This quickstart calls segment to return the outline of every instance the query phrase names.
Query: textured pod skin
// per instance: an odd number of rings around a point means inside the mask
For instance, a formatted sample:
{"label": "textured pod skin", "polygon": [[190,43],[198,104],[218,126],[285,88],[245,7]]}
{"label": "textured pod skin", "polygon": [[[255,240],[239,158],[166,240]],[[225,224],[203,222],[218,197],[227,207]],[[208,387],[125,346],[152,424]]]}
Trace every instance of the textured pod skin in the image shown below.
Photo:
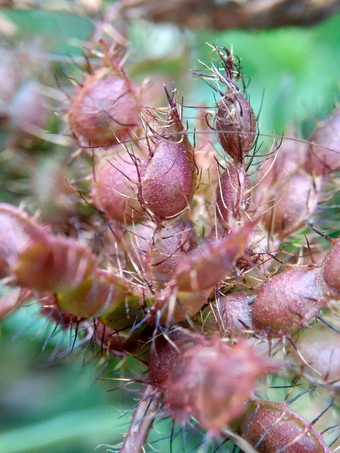
{"label": "textured pod skin", "polygon": [[331,451],[320,434],[316,431],[314,427],[301,416],[289,408],[286,404],[269,401],[256,401],[249,403],[245,416],[242,416],[240,426],[240,432],[243,437],[261,453],[275,453],[279,452],[292,453],[330,453]]}
{"label": "textured pod skin", "polygon": [[220,321],[222,329],[232,338],[237,338],[247,336],[247,330],[252,330],[251,309],[250,301],[251,303],[254,299],[254,295],[244,292],[240,292],[236,293],[233,293],[223,297],[218,301],[220,309],[221,317]]}
{"label": "textured pod skin", "polygon": [[161,139],[157,141],[153,154],[141,170],[142,176],[140,196],[140,202],[159,220],[170,219],[176,216],[187,207],[191,200],[196,186],[196,169],[192,147],[187,138],[183,136],[181,141],[175,142],[165,139]]}
{"label": "textured pod skin", "polygon": [[238,168],[232,165],[229,165],[221,176],[219,184],[216,191],[216,207],[218,219],[225,230],[229,232],[234,220],[240,222],[244,213],[248,208],[250,200],[250,182],[245,172],[243,167]]}
{"label": "textured pod skin", "polygon": [[176,361],[183,352],[193,346],[199,339],[194,337],[192,334],[179,330],[173,330],[166,337],[162,336],[157,337],[151,351],[149,363],[149,370],[148,379],[152,385],[163,391],[166,389],[166,384],[170,374],[176,362]]}
{"label": "textured pod skin", "polygon": [[322,264],[322,271],[320,277],[320,283],[325,296],[328,298],[333,298],[338,300],[340,297],[340,241],[335,239],[333,245],[327,254]]}
{"label": "textured pod skin", "polygon": [[262,285],[258,291],[254,304],[252,306],[252,321],[255,328],[263,331],[267,331],[269,335],[278,336],[289,334],[304,325],[307,325],[309,321],[318,315],[320,308],[328,304],[324,297],[319,282],[321,268],[314,268],[312,269],[304,269],[292,270],[278,274]]}
{"label": "textured pod skin", "polygon": [[102,67],[86,79],[72,100],[69,108],[68,117],[70,127],[80,145],[94,147],[107,146],[116,143],[123,138],[129,130],[135,127],[140,123],[138,117],[139,109],[137,101],[136,90],[131,82],[125,76],[116,71],[111,67]]}
{"label": "textured pod skin", "polygon": [[83,246],[73,239],[49,235],[42,238],[37,238],[33,241],[19,254],[15,263],[11,269],[16,278],[17,283],[38,291],[43,291],[54,292],[66,289],[71,290],[78,287],[95,269],[95,258],[87,247]]}
{"label": "textured pod skin", "polygon": [[[300,354],[297,353],[295,349],[291,347],[289,351],[290,355],[296,365],[300,366],[304,377],[310,381],[314,385],[323,384],[329,382],[334,382],[331,387],[340,389],[340,342],[338,333],[325,326],[318,326],[314,325],[312,329],[306,329],[300,332],[297,338],[295,338],[295,343]],[[301,355],[304,358],[305,362],[301,359]],[[311,366],[306,366],[306,362]]]}
{"label": "textured pod skin", "polygon": [[139,189],[138,197],[141,204],[149,213],[156,223],[166,219],[170,219],[175,217],[189,205],[193,196],[196,186],[197,172],[194,155],[194,149],[189,141],[174,101],[166,90],[169,103],[168,116],[167,122],[163,124],[160,136],[156,141],[153,148],[149,147],[149,156],[141,167],[141,179]]}
{"label": "textured pod skin", "polygon": [[151,249],[151,270],[154,279],[160,283],[164,283],[170,280],[174,274],[176,268],[186,254],[190,251],[197,247],[197,238],[194,230],[192,224],[182,219],[178,219],[166,223],[155,232]]}
{"label": "textured pod skin", "polygon": [[237,232],[229,235],[224,239],[211,242],[206,242],[186,255],[179,264],[176,269],[174,278],[178,287],[179,291],[190,292],[210,290],[223,279],[233,270],[236,259],[241,256],[246,246],[251,226],[247,225]]}
{"label": "textured pod skin", "polygon": [[[332,173],[340,169],[340,112],[338,111],[332,116],[321,123],[312,136],[310,140],[311,141],[316,143],[316,145],[310,145],[307,155],[305,166],[306,171],[312,175],[319,176],[326,178]],[[330,148],[326,149],[322,147]]]}
{"label": "textured pod skin", "polygon": [[244,96],[239,92],[229,92],[229,90],[217,104],[217,112],[215,122],[219,140],[225,152],[229,154],[236,162],[243,163],[246,155],[252,147],[256,136],[256,119],[254,113],[250,104]]}
{"label": "textured pod skin", "polygon": [[136,166],[132,161],[128,153],[124,152],[109,158],[103,156],[95,167],[95,177],[91,183],[91,195],[92,201],[95,207],[103,212],[107,218],[112,218],[126,225],[143,219],[143,211],[141,206],[137,199],[137,192],[138,176]]}
{"label": "textured pod skin", "polygon": [[5,203],[0,203],[0,277],[4,277],[10,274],[10,267],[16,263],[18,254],[26,248],[34,237],[45,237],[45,230],[37,225],[34,221],[28,214],[16,207]]}
{"label": "textured pod skin", "polygon": [[271,367],[270,363],[256,355],[253,349],[243,341],[229,347],[216,338],[214,339],[206,339],[204,343],[197,344],[185,351],[178,359],[167,382],[165,393],[165,404],[173,415],[173,417],[183,421],[191,415],[197,418],[201,426],[205,428],[213,435],[217,434],[226,425],[240,414],[243,410],[244,405],[254,388],[256,378],[266,373]]}
{"label": "textured pod skin", "polygon": [[272,192],[274,199],[273,207],[266,212],[263,220],[265,228],[273,234],[277,234],[280,239],[284,238],[295,232],[304,225],[304,223],[314,211],[316,209],[318,200],[318,194],[315,189],[313,178],[302,170],[293,174]]}
{"label": "textured pod skin", "polygon": [[57,304],[60,308],[75,316],[89,318],[102,315],[113,310],[118,305],[122,303],[125,299],[126,286],[122,280],[112,275],[95,270],[82,280],[76,287],[64,288],[56,293]]}

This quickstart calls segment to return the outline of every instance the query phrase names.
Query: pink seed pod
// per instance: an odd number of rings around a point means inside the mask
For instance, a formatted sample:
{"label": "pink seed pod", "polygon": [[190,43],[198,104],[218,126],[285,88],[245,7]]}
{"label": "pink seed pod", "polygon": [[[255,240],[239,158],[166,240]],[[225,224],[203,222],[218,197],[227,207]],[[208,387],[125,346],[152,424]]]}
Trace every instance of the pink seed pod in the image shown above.
{"label": "pink seed pod", "polygon": [[39,291],[55,292],[65,289],[69,290],[77,287],[95,270],[95,257],[88,248],[80,244],[75,239],[45,234],[44,236],[36,237],[32,238],[31,242],[21,252],[11,267],[11,271],[15,277],[18,284]]}
{"label": "pink seed pod", "polygon": [[249,331],[252,331],[251,308],[250,303],[255,299],[254,295],[246,292],[236,292],[222,297],[217,301],[220,317],[217,317],[219,323],[222,331],[232,338],[236,338],[249,336]]}
{"label": "pink seed pod", "polygon": [[24,83],[14,95],[9,105],[10,123],[11,126],[16,135],[12,138],[16,141],[18,137],[24,138],[28,136],[39,136],[41,130],[46,124],[48,116],[47,101],[45,96],[42,91],[41,85],[36,80],[29,80]]}
{"label": "pink seed pod", "polygon": [[329,382],[333,382],[332,387],[340,389],[340,348],[339,333],[332,330],[328,327],[324,326],[318,326],[314,325],[313,328],[300,331],[298,337],[294,339],[297,350],[291,346],[289,349],[289,355],[295,365],[299,366],[304,377],[314,385],[323,384]]}
{"label": "pink seed pod", "polygon": [[41,237],[44,238],[46,234],[45,229],[37,224],[32,217],[17,207],[4,203],[0,203],[0,278],[10,274],[10,267],[15,264],[18,254],[27,247],[33,238]]}
{"label": "pink seed pod", "polygon": [[163,225],[156,230],[151,249],[151,269],[154,280],[160,283],[165,283],[170,280],[173,276],[176,268],[186,254],[197,247],[197,237],[192,224],[182,219],[177,219],[173,221],[164,223]]}
{"label": "pink seed pod", "polygon": [[175,217],[188,206],[193,196],[196,186],[197,173],[194,156],[194,150],[188,139],[181,121],[179,117],[176,105],[169,98],[170,104],[169,122],[164,128],[164,134],[157,139],[154,147],[151,151],[149,157],[142,166],[141,171],[141,180],[138,197],[141,204],[158,221]]}
{"label": "pink seed pod", "polygon": [[126,246],[128,251],[129,259],[133,269],[138,269],[151,280],[152,279],[151,268],[151,251],[154,234],[157,226],[151,220],[144,220],[142,223],[134,224],[129,228],[129,231],[126,236]]}
{"label": "pink seed pod", "polygon": [[306,159],[305,166],[306,171],[312,175],[319,176],[325,178],[329,177],[331,173],[340,169],[340,111],[335,111],[332,116],[319,125],[311,137],[310,141],[315,143],[315,145],[310,145],[309,148]]}
{"label": "pink seed pod", "polygon": [[243,412],[244,405],[251,395],[254,389],[256,379],[274,368],[269,361],[259,356],[247,343],[242,341],[229,347],[218,339],[208,339],[193,346],[180,355],[174,366],[166,384],[165,393],[165,404],[173,417],[183,422],[190,416],[196,417],[202,427],[208,430],[210,435],[215,436],[228,424]]}
{"label": "pink seed pod", "polygon": [[137,194],[138,174],[136,166],[128,152],[123,152],[110,157],[104,156],[100,158],[94,169],[94,176],[91,183],[91,195],[92,201],[95,207],[103,212],[107,218],[112,218],[126,225],[139,221],[143,218],[143,211],[141,206],[137,199]]}
{"label": "pink seed pod", "polygon": [[313,178],[302,170],[300,170],[291,175],[279,185],[273,187],[269,193],[272,199],[272,208],[267,210],[263,218],[265,228],[273,234],[278,235],[279,239],[283,239],[296,231],[303,226],[306,221],[316,209],[318,201],[318,191],[314,184]]}
{"label": "pink seed pod", "polygon": [[256,136],[256,119],[252,107],[245,97],[239,92],[230,88],[217,104],[217,112],[215,120],[216,128],[220,142],[224,151],[230,155],[235,161],[242,164],[247,154],[252,147]]}
{"label": "pink seed pod", "polygon": [[188,292],[192,292],[206,290],[210,290],[230,273],[233,269],[236,259],[242,255],[247,244],[249,235],[254,226],[253,224],[246,224],[238,232],[232,233],[224,239],[211,242],[206,242],[192,251],[184,257],[177,267],[174,279],[179,291]]}
{"label": "pink seed pod", "polygon": [[330,453],[331,451],[325,442],[321,434],[317,432],[313,425],[283,403],[261,400],[249,403],[248,408],[245,414],[241,419],[240,428],[241,435],[260,453],[276,453],[280,452],[291,453]]}
{"label": "pink seed pod", "polygon": [[121,141],[128,132],[139,125],[138,90],[126,76],[116,62],[111,61],[109,65],[102,67],[86,78],[84,82],[70,103],[68,115],[68,119],[70,127],[80,146],[88,146],[93,147],[108,146]]}
{"label": "pink seed pod", "polygon": [[323,294],[319,281],[321,268],[310,268],[308,269],[296,269],[283,272],[271,278],[259,288],[256,298],[252,307],[252,321],[255,328],[261,331],[265,331],[271,336],[276,336],[287,335],[303,326],[307,326],[310,320],[317,316],[319,311],[322,307],[327,306],[327,302]]}
{"label": "pink seed pod", "polygon": [[224,229],[229,233],[234,223],[241,222],[244,216],[244,212],[248,209],[250,201],[250,182],[243,167],[236,167],[232,165],[229,165],[221,176],[216,192],[216,205],[217,217]]}
{"label": "pink seed pod", "polygon": [[320,276],[320,284],[322,288],[323,293],[325,297],[338,300],[340,299],[340,239],[336,240],[333,240],[333,244],[327,254],[322,263],[322,268]]}
{"label": "pink seed pod", "polygon": [[149,362],[149,369],[148,380],[153,386],[162,391],[166,390],[166,384],[170,374],[177,360],[184,351],[191,347],[197,342],[199,342],[199,337],[183,330],[174,330],[169,332],[166,336],[158,336],[155,341],[152,347]]}

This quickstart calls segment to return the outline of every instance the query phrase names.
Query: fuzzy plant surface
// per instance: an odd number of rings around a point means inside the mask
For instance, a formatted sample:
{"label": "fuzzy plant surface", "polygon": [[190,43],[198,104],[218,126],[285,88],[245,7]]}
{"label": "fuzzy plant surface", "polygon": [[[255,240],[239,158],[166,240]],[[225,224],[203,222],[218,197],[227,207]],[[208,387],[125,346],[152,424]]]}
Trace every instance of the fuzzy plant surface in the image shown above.
{"label": "fuzzy plant surface", "polygon": [[[234,33],[235,42],[207,44],[204,58],[191,61],[196,70],[190,70],[183,51],[168,67],[154,42],[144,60],[140,50],[146,37],[125,13],[129,9],[125,1],[104,4],[75,1],[73,40],[83,51],[70,56],[57,35],[54,48],[38,41],[30,49],[23,39],[14,50],[15,27],[29,30],[30,20],[42,20],[41,12],[8,10],[2,18],[7,36],[0,71],[7,83],[0,93],[1,160],[0,239],[0,342],[4,357],[4,384],[15,403],[3,394],[0,401],[9,418],[1,416],[0,450],[7,453],[35,451],[82,452],[92,450],[127,453],[156,451],[273,453],[333,452],[340,450],[340,235],[339,222],[340,108],[332,91],[333,105],[315,120],[315,111],[303,117],[297,108],[296,119],[279,111],[288,101],[279,85],[274,92],[276,117],[266,111],[266,96],[259,104],[266,82],[250,80],[247,70],[255,56],[249,49],[238,58],[238,40],[242,48],[242,36]],[[39,361],[18,346],[18,362],[48,369],[46,384],[32,370],[26,377],[18,363],[9,371],[10,345],[21,338],[32,344]],[[37,415],[40,398],[47,400],[49,384],[57,395],[44,407],[41,420]],[[269,67],[276,57],[268,50],[255,58]],[[325,77],[315,61],[312,76]],[[71,17],[59,11],[60,27]],[[59,401],[64,400],[67,408],[58,418]],[[198,93],[209,93],[209,100],[202,102]],[[55,425],[63,432],[60,436],[53,434]],[[287,131],[277,132],[277,123]]]}

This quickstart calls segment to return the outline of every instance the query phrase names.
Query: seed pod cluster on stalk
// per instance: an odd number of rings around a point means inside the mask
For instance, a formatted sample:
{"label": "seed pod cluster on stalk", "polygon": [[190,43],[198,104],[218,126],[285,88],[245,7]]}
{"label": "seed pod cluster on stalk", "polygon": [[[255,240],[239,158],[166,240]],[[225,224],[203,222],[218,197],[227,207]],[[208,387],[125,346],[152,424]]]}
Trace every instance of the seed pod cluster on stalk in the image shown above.
{"label": "seed pod cluster on stalk", "polygon": [[[149,369],[136,379],[146,385],[120,452],[143,451],[153,421],[164,414],[185,430],[194,424],[207,434],[206,439],[221,445],[229,440],[243,451],[284,452],[331,451],[314,426],[284,403],[269,401],[266,395],[276,378],[287,393],[299,385],[306,390],[311,385],[322,385],[337,405],[339,367],[331,362],[340,355],[337,346],[340,291],[340,240],[318,233],[312,222],[327,212],[325,187],[336,183],[338,140],[338,110],[318,127],[309,141],[282,138],[282,143],[260,153],[256,144],[259,134],[256,116],[250,103],[238,58],[226,48],[213,48],[212,66],[199,76],[215,88],[216,103],[213,109],[198,108],[194,130],[187,119],[186,108],[177,101],[176,91],[163,90],[164,108],[155,107],[147,96],[140,102],[140,89],[127,75],[120,59],[102,43],[104,57],[96,69],[87,62],[90,72],[69,102],[68,121],[77,148],[70,158],[75,167],[66,209],[59,224],[46,211],[39,217],[39,205],[29,204],[26,208],[0,203],[0,276],[4,289],[0,294],[0,319],[4,318],[30,300],[36,303],[39,313],[60,327],[63,332],[70,331],[88,349],[93,342],[108,359],[133,357]],[[208,121],[211,110],[215,111],[212,128]],[[327,251],[322,237],[332,242]]]}

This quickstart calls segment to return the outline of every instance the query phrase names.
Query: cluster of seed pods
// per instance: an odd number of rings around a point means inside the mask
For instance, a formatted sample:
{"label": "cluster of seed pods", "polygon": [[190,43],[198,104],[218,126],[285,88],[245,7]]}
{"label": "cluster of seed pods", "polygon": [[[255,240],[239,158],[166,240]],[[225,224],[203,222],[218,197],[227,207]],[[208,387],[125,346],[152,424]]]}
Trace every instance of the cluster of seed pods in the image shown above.
{"label": "cluster of seed pods", "polygon": [[[63,234],[23,209],[4,203],[0,204],[0,276],[7,290],[0,299],[0,318],[7,316],[33,297],[39,305],[42,316],[47,316],[66,330],[81,325],[108,354],[120,357],[129,354],[143,359],[149,370],[145,383],[148,397],[142,397],[141,406],[149,398],[178,423],[187,424],[193,417],[212,439],[234,436],[236,442],[243,439],[249,451],[278,452],[310,452],[331,451],[322,435],[308,422],[284,403],[277,403],[256,397],[257,383],[270,375],[283,373],[292,363],[308,382],[325,385],[335,396],[339,377],[339,338],[335,327],[322,337],[327,361],[320,361],[317,347],[308,348],[315,340],[308,333],[316,331],[315,319],[324,320],[322,310],[336,323],[340,293],[340,240],[328,238],[332,246],[315,259],[307,241],[308,257],[298,263],[299,253],[291,253],[286,263],[280,250],[283,244],[310,221],[320,205],[323,188],[340,168],[340,132],[338,111],[318,127],[308,142],[286,141],[266,154],[257,157],[258,126],[256,116],[247,97],[239,60],[225,48],[214,48],[219,70],[213,65],[209,77],[215,80],[218,99],[214,108],[214,126],[192,140],[174,93],[164,89],[166,107],[142,106],[142,90],[130,80],[118,58],[102,43],[104,54],[101,66],[87,75],[70,102],[67,112],[70,133],[80,150],[80,159],[87,170],[88,190],[82,196],[91,210],[83,234],[69,229]],[[148,429],[136,436],[133,421],[120,452],[141,451],[146,440]],[[293,346],[288,352],[289,362],[270,357],[274,339],[283,345],[287,338]],[[98,227],[101,232],[100,240],[93,246]],[[201,113],[196,123],[205,128]],[[301,332],[307,328],[307,341]]]}

